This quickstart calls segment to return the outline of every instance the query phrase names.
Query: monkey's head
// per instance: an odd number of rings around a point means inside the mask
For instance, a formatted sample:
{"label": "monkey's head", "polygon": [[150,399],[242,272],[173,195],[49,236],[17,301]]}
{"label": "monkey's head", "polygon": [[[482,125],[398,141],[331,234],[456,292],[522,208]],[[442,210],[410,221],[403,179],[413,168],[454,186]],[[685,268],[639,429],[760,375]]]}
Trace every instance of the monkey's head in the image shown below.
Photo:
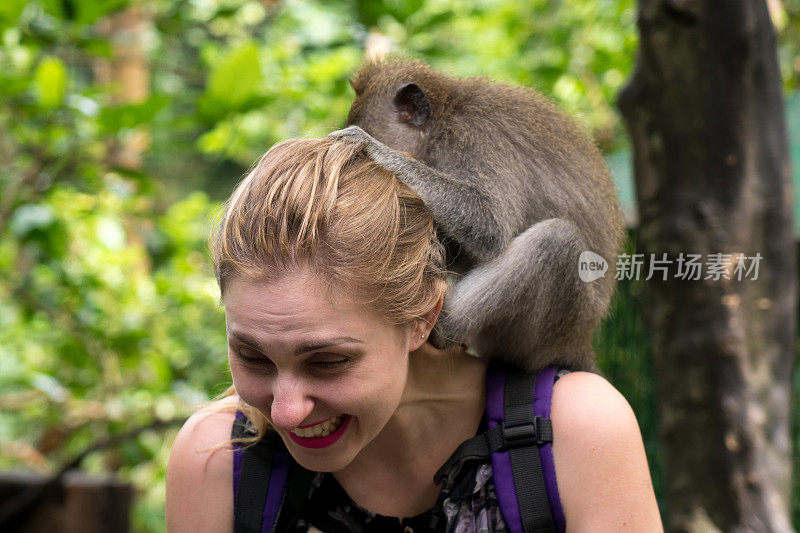
{"label": "monkey's head", "polygon": [[356,95],[348,116],[347,125],[357,125],[378,140],[393,148],[421,158],[434,119],[441,110],[441,103],[448,101],[445,94],[448,78],[420,61],[404,59],[394,57],[372,61],[363,65],[350,81]]}

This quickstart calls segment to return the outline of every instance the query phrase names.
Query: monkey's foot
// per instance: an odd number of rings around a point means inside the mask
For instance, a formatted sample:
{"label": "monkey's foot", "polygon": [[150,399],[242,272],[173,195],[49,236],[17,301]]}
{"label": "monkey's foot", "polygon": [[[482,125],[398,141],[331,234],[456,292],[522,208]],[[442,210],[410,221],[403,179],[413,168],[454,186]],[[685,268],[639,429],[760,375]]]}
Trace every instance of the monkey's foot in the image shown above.
{"label": "monkey's foot", "polygon": [[435,326],[431,332],[430,331],[429,341],[432,345],[438,349],[444,349],[449,346],[453,344],[453,342],[443,337]]}
{"label": "monkey's foot", "polygon": [[464,335],[457,329],[452,316],[442,313],[439,317],[430,334],[429,340],[436,348],[443,349],[454,344],[460,344],[464,345],[466,342],[466,335]]}

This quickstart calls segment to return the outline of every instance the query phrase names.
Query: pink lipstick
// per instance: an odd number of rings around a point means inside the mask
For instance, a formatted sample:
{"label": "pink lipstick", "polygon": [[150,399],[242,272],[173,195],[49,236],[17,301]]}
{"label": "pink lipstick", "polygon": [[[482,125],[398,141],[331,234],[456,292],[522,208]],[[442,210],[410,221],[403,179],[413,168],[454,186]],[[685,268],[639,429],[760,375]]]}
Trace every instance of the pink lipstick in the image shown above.
{"label": "pink lipstick", "polygon": [[340,426],[335,431],[328,435],[323,437],[300,437],[290,432],[288,432],[289,437],[295,442],[303,447],[312,448],[324,448],[330,446],[338,440],[344,432],[350,421],[352,415],[346,415]]}

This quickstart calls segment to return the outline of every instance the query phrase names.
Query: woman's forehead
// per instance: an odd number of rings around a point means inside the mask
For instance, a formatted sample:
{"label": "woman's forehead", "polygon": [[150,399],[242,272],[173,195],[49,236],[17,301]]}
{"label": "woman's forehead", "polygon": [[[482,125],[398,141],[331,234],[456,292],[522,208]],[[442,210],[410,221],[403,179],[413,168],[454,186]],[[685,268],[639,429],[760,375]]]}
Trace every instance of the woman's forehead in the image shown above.
{"label": "woman's forehead", "polygon": [[313,275],[300,273],[281,276],[277,279],[252,278],[238,277],[229,281],[223,302],[227,313],[236,316],[266,315],[278,318],[291,314],[314,315],[327,314],[338,315],[342,313],[359,313],[359,306],[345,298],[335,290],[330,290]]}
{"label": "woman's forehead", "polygon": [[353,300],[340,291],[331,290],[312,273],[295,273],[273,280],[240,277],[232,279],[226,288],[224,303],[229,331],[233,329],[245,332],[262,331],[268,334],[306,334],[310,332],[323,332],[329,336],[356,336],[366,334],[371,329],[388,323],[367,305]]}

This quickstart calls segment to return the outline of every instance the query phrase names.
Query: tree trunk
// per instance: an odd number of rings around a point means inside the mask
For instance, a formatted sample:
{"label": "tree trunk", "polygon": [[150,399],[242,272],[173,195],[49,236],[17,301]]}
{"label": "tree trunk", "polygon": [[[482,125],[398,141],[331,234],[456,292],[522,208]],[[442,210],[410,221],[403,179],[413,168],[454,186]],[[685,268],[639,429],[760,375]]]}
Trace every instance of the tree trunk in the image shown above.
{"label": "tree trunk", "polygon": [[[774,33],[765,0],[639,0],[640,47],[634,74],[618,101],[633,141],[640,224],[638,249],[648,264],[652,258],[676,261],[681,253],[701,254],[703,270],[699,280],[678,279],[677,261],[671,264],[665,280],[659,273],[645,283],[646,318],[651,329],[666,487],[666,521],[671,531],[792,531],[788,514],[791,484],[790,396],[794,352],[797,279],[792,217],[792,198],[787,136]],[[760,255],[759,271],[740,280],[734,271],[736,257],[717,280],[706,268],[714,253]],[[757,260],[744,261],[751,267]]]}
{"label": "tree trunk", "polygon": [[[94,71],[96,81],[101,84],[110,86],[113,104],[140,103],[146,101],[150,92],[150,74],[144,42],[148,23],[145,11],[139,6],[133,6],[111,16],[98,24],[98,31],[108,39],[112,46],[112,58],[108,59],[99,59],[95,62]],[[119,139],[110,146],[110,162],[115,165],[133,169],[140,169],[142,161],[142,154],[149,145],[149,132],[145,127],[139,127]]]}

